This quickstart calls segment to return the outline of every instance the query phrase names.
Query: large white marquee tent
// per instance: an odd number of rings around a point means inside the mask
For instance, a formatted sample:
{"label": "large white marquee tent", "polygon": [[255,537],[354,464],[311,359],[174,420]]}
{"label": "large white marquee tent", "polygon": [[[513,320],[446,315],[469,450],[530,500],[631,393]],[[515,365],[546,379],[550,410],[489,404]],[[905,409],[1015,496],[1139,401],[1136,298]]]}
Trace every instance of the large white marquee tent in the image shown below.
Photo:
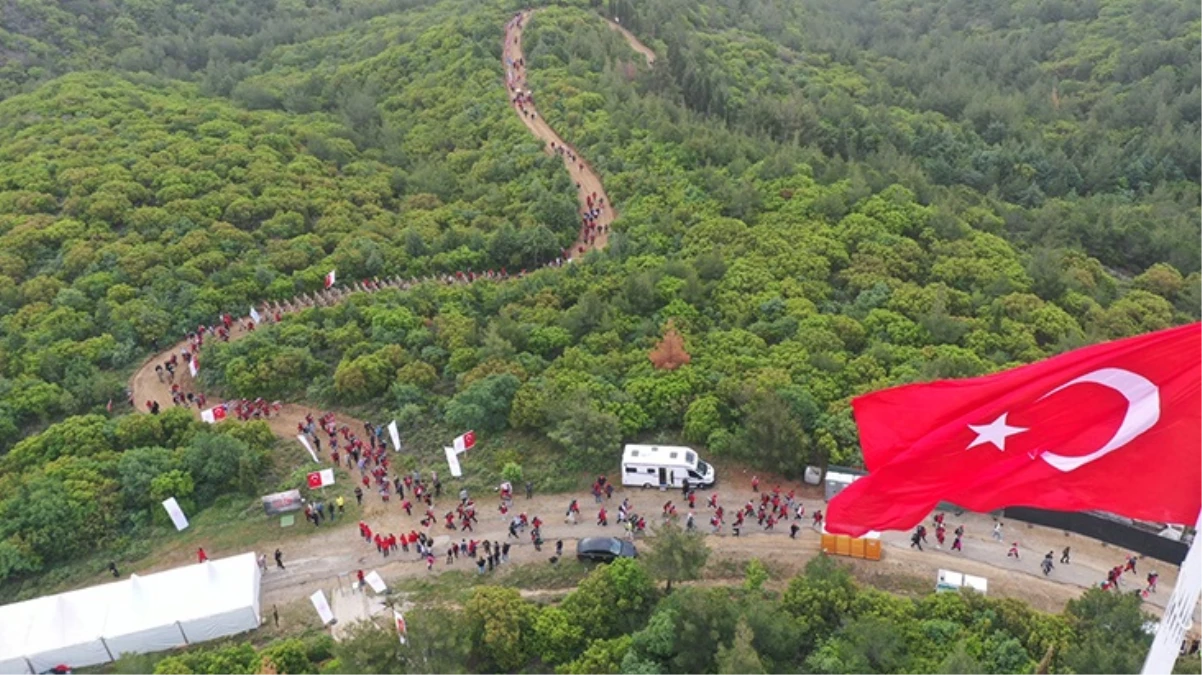
{"label": "large white marquee tent", "polygon": [[253,552],[178,568],[142,577],[133,574],[129,579],[0,607],[0,673],[38,673],[62,664],[77,668],[108,662],[127,652],[154,652],[244,632],[260,626],[260,572]]}

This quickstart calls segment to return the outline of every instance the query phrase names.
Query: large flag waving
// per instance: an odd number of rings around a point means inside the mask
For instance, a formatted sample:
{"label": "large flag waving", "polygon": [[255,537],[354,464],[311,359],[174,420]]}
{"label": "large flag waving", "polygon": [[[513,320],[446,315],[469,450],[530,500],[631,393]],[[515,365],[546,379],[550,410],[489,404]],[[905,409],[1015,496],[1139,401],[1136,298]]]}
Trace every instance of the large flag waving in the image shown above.
{"label": "large flag waving", "polygon": [[324,285],[325,289],[329,289],[336,284],[336,270],[331,270],[325,277]]}
{"label": "large flag waving", "polygon": [[907,529],[919,523],[942,500],[980,512],[1016,505],[1067,511],[1103,510],[1138,519],[1193,525],[1202,507],[1202,345],[1202,324],[1191,325],[1083,348],[1036,363],[984,377],[909,385],[876,392],[852,400],[868,475],[854,482],[829,503],[827,517],[828,531],[858,536],[870,530]]}

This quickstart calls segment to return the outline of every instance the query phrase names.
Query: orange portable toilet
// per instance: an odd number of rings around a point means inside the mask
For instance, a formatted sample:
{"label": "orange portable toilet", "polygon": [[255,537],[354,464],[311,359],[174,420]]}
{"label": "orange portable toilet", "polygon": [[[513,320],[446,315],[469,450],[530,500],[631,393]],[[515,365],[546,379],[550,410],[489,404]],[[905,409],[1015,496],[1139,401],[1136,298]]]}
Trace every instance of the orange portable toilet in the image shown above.
{"label": "orange portable toilet", "polygon": [[869,539],[865,541],[865,558],[869,560],[881,560],[881,543],[880,539]]}
{"label": "orange portable toilet", "polygon": [[851,538],[850,553],[851,557],[858,558],[865,558],[865,540],[861,538]]}
{"label": "orange portable toilet", "polygon": [[836,553],[839,555],[850,556],[851,550],[851,538],[846,535],[837,535],[836,542]]}
{"label": "orange portable toilet", "polygon": [[821,534],[821,549],[824,553],[833,554],[836,552],[836,536],[831,534]]}

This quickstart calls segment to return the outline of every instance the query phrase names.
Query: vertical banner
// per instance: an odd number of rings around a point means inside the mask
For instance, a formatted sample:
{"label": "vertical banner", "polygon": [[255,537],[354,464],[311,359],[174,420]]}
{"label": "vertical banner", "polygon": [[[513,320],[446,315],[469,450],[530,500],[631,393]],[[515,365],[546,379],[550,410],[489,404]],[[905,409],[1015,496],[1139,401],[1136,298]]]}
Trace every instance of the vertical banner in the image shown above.
{"label": "vertical banner", "polygon": [[309,597],[316,610],[325,625],[335,622],[335,617],[325,596],[323,590],[318,590]]}
{"label": "vertical banner", "polygon": [[249,311],[249,315],[252,320],[256,325],[261,323],[261,316],[257,310],[252,306]]}
{"label": "vertical banner", "polygon": [[394,609],[394,620],[395,622],[399,640],[401,644],[406,644],[407,640],[407,627],[402,614],[398,611]]}
{"label": "vertical banner", "polygon": [[386,592],[387,587],[384,581],[378,572],[373,570],[373,571],[365,576],[365,582],[377,593],[382,594]]}
{"label": "vertical banner", "polygon": [[462,472],[455,449],[452,447],[444,447],[444,449],[451,474],[454,477],[462,477]]}
{"label": "vertical banner", "polygon": [[163,507],[165,508],[177,530],[181,531],[185,529],[189,526],[189,522],[179,505],[177,501],[174,497],[170,497],[162,502]]}
{"label": "vertical banner", "polygon": [[296,437],[300,442],[310,454],[314,462],[321,463],[317,456],[309,441],[304,434],[301,434]]}
{"label": "vertical banner", "polygon": [[189,368],[191,376],[194,378],[197,376],[198,370],[198,359],[193,355],[189,362]]}
{"label": "vertical banner", "polygon": [[325,288],[328,289],[334,286],[336,282],[336,270],[332,270],[325,276]]}
{"label": "vertical banner", "polygon": [[399,432],[397,423],[394,419],[387,427],[395,450],[400,451],[401,447]]}

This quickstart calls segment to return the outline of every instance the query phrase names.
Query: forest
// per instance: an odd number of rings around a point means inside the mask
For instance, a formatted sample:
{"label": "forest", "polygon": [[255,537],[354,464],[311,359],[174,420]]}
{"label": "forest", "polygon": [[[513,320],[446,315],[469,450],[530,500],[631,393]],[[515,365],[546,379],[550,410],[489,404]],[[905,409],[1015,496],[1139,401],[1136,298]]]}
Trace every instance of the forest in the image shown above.
{"label": "forest", "polygon": [[[629,558],[595,568],[556,604],[539,604],[523,598],[515,587],[478,585],[458,591],[454,607],[426,599],[407,609],[407,645],[399,644],[394,628],[366,622],[357,625],[338,643],[319,633],[273,642],[258,649],[244,643],[169,655],[128,656],[117,663],[114,672],[197,673],[256,673],[267,667],[278,673],[556,672],[564,675],[596,673],[824,673],[1137,672],[1150,637],[1143,629],[1147,619],[1134,595],[1089,590],[1058,614],[1041,613],[1020,602],[969,593],[933,593],[910,599],[864,586],[829,557],[817,557],[785,585],[769,587],[770,574],[758,559],[746,563],[743,584],[712,587],[686,584],[666,595],[659,583],[663,570]],[[1179,660],[1175,673],[1198,672],[1197,655]],[[678,534],[687,548],[696,535]]]}
{"label": "forest", "polygon": [[[546,3],[526,30],[523,44],[541,115],[599,171],[619,215],[609,247],[564,268],[541,268],[520,279],[357,295],[336,307],[307,309],[231,344],[205,344],[201,382],[214,396],[283,399],[400,423],[415,464],[432,463],[443,440],[468,427],[482,435],[480,485],[517,462],[547,491],[571,489],[582,474],[607,468],[622,441],[687,442],[713,456],[797,478],[807,465],[861,464],[850,398],[894,384],[986,374],[1089,344],[1198,320],[1202,309],[1199,7],[1164,0],[980,1],[585,0]],[[65,573],[74,545],[105,555],[147,556],[145,534],[164,526],[156,495],[176,494],[197,510],[255,496],[293,477],[270,466],[276,442],[264,425],[202,427],[180,409],[152,419],[127,405],[127,377],[139,363],[220,314],[318,289],[330,268],[344,280],[539,267],[572,243],[579,223],[572,181],[507,106],[501,57],[504,22],[524,4],[506,0],[257,0],[250,2],[14,0],[0,8],[0,597]],[[537,653],[521,637],[503,669],[554,666],[566,672],[661,672],[728,667],[821,671],[959,668],[1033,669],[1048,646],[1005,618],[1019,609],[990,600],[901,599],[840,583],[842,608],[866,606],[847,624],[779,628],[810,632],[805,653],[776,654],[774,626],[755,622],[806,606],[734,589],[684,589],[661,599],[650,586],[639,622],[589,647],[564,635],[593,662]],[[665,639],[687,630],[719,635],[705,661],[679,661]],[[1044,619],[1059,631],[1082,630],[1104,601],[1085,595],[1076,614]],[[597,16],[618,17],[658,54],[650,66]],[[551,609],[504,601],[528,631],[552,629]],[[864,646],[884,616],[908,617],[888,646]],[[473,637],[436,636],[467,649],[488,627],[465,615]],[[1129,669],[1134,665],[1070,659],[1063,668]],[[351,658],[320,644],[308,664]],[[699,605],[726,613],[684,625]],[[652,357],[667,348],[688,354],[687,363]],[[936,657],[920,648],[931,640],[948,647]],[[469,658],[482,673],[502,664]]]}

